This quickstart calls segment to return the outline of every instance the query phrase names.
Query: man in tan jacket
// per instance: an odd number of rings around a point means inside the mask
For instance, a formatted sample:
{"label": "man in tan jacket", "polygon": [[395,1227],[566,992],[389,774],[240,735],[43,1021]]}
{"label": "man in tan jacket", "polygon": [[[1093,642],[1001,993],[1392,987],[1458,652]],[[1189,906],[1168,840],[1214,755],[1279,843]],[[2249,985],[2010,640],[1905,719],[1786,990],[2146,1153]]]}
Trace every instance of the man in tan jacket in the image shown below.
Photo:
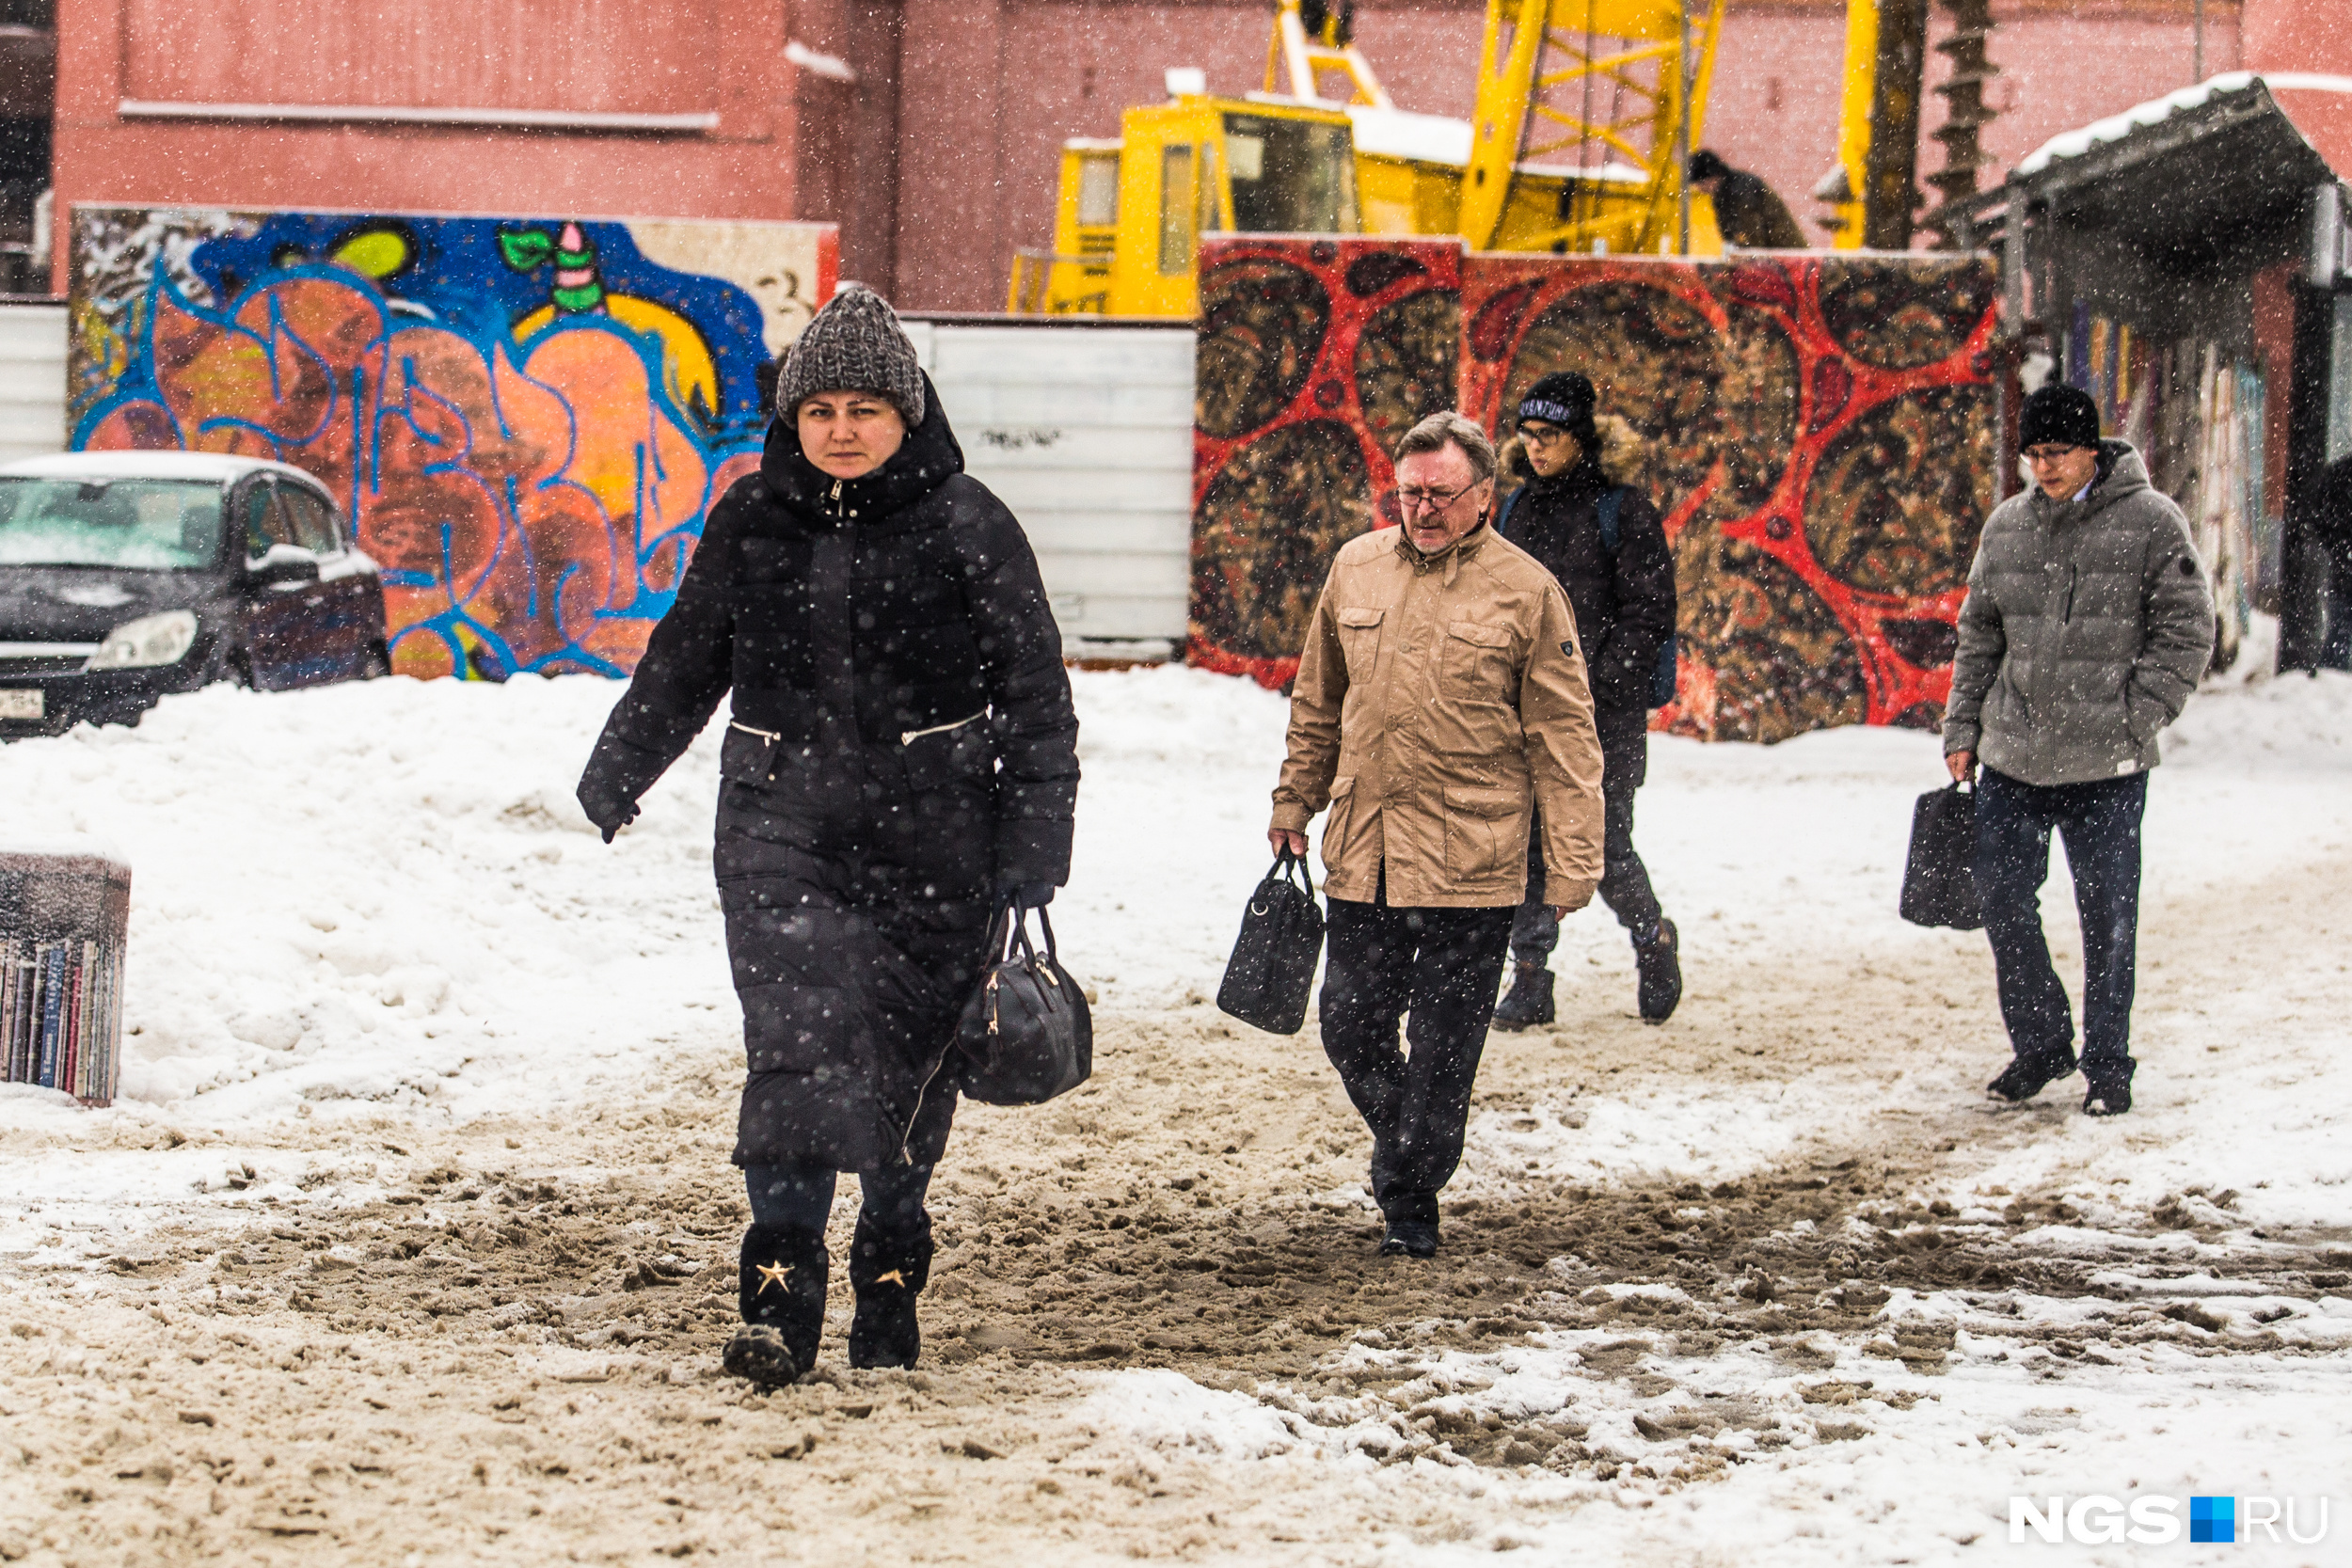
{"label": "man in tan jacket", "polygon": [[[1381,1252],[1432,1257],[1438,1242],[1438,1195],[1458,1165],[1474,1076],[1492,1013],[1514,912],[1525,891],[1532,805],[1541,803],[1546,882],[1562,915],[1590,901],[1602,873],[1602,761],[1574,617],[1563,591],[1540,563],[1491,530],[1496,453],[1479,427],[1450,411],[1422,420],[1400,443],[1396,468],[1403,526],[1354,538],[1337,555],[1314,613],[1293,693],[1287,759],[1274,799],[1270,843],[1304,855],[1306,824],[1325,806],[1328,958],[1319,1014],[1324,1046],[1373,1134],[1372,1188],[1388,1223]],[[1399,1049],[1399,1018],[1410,1012],[1409,1057]]]}

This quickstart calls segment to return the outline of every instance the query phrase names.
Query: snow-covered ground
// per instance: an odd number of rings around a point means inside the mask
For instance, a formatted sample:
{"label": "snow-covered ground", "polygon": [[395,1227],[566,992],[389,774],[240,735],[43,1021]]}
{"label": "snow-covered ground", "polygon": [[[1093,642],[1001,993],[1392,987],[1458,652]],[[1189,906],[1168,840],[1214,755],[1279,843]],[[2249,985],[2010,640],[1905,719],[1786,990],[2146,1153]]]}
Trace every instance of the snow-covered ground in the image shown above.
{"label": "snow-covered ground", "polygon": [[[1655,741],[1638,837],[1688,952],[1689,999],[1667,1030],[1623,1032],[1633,1000],[1624,937],[1598,909],[1568,921],[1560,955],[1565,1018],[1538,1088],[1478,1109],[1457,1196],[1496,1204],[1692,1182],[1685,1220],[1704,1225],[1724,1184],[1802,1167],[1850,1132],[1926,1155],[1884,1196],[1931,1210],[1952,1241],[2076,1268],[2082,1290],[2047,1291],[2029,1279],[1893,1291],[1851,1326],[1758,1332],[1731,1295],[1604,1276],[1569,1252],[1550,1263],[1558,1311],[1500,1349],[1364,1335],[1326,1360],[1323,1386],[1212,1387],[1163,1367],[1082,1373],[1057,1418],[1244,1496],[1296,1486],[1304,1509],[1409,1485],[1448,1499],[1447,1528],[1369,1529],[1365,1552],[1419,1563],[1524,1544],[1548,1559],[1711,1564],[1994,1560],[2008,1554],[2011,1494],[2329,1497],[2350,1508],[2352,1290],[2325,1267],[2279,1287],[2291,1257],[2352,1269],[2352,1071],[2344,1062],[2352,977],[2352,679],[2334,674],[2211,689],[2192,704],[2150,789],[2134,1115],[2113,1123],[2074,1116],[2065,1084],[2026,1111],[1990,1111],[1979,1096],[2002,1056],[1982,937],[1908,927],[1893,912],[1913,798],[1943,778],[1933,736],[1849,728],[1765,748]],[[91,731],[0,749],[0,844],[101,843],[135,866],[122,1101],[94,1113],[34,1088],[0,1092],[0,1269],[71,1277],[152,1230],[232,1232],[278,1212],[374,1204],[405,1180],[389,1138],[450,1136],[487,1118],[564,1120],[654,1096],[688,1063],[722,1063],[738,1029],[707,864],[716,731],[651,792],[644,816],[610,847],[579,816],[571,786],[617,687],[579,677],[493,686],[395,680],[281,696],[218,689],[167,702],[135,730]],[[1064,953],[1110,1017],[1200,1027],[1248,889],[1264,870],[1263,826],[1286,709],[1249,684],[1174,669],[1077,675],[1085,774],[1074,879],[1054,909]],[[1470,1463],[1444,1433],[1483,1418],[1573,1437],[1577,1463]],[[2061,858],[2045,898],[2061,969],[2077,990],[2080,958]],[[2064,1561],[2219,1561],[2226,1548],[2070,1547]],[[2352,1522],[2331,1517],[2328,1547],[2247,1547],[2267,1562],[2352,1561]],[[1587,1034],[1650,1049],[1587,1073],[1574,1066]],[[1343,1211],[1361,1201],[1343,1162],[1315,1196]],[[1720,1323],[1710,1338],[1652,1332],[1661,1316]],[[1865,1250],[1903,1225],[1849,1217]],[[1898,1354],[1925,1333],[1946,1358]]]}

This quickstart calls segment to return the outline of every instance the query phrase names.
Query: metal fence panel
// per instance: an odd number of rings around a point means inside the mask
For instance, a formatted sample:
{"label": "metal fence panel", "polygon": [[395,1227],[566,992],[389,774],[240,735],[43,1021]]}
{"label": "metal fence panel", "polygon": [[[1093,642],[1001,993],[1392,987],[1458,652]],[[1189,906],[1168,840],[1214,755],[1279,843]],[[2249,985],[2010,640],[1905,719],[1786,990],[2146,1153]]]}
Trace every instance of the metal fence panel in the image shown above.
{"label": "metal fence panel", "polygon": [[1160,657],[1185,636],[1188,595],[1194,334],[1185,329],[1004,325],[912,321],[907,324],[959,435],[969,471],[992,488],[1020,518],[1036,552],[1069,651]]}

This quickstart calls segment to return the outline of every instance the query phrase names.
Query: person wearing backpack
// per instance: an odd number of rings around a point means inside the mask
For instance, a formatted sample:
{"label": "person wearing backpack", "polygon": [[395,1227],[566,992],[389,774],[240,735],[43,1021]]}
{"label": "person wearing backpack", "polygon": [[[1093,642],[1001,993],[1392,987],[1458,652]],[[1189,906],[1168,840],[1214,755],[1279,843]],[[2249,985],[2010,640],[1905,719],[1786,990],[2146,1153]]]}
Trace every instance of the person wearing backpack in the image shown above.
{"label": "person wearing backpack", "polygon": [[[1597,895],[1630,934],[1637,962],[1639,1012],[1645,1022],[1661,1023],[1674,1012],[1682,992],[1677,927],[1663,914],[1632,837],[1635,793],[1645,779],[1648,711],[1674,698],[1676,597],[1674,563],[1659,513],[1643,488],[1629,482],[1640,466],[1640,438],[1622,418],[1596,419],[1596,388],[1581,372],[1548,373],[1530,388],[1516,411],[1517,437],[1506,450],[1506,466],[1526,482],[1505,507],[1498,530],[1552,572],[1570,600],[1584,646],[1603,764],[1605,867]],[[1546,901],[1541,861],[1531,854],[1529,889],[1511,930],[1512,984],[1494,1013],[1494,1026],[1512,1031],[1555,1021],[1554,979],[1547,965],[1558,940],[1558,924]]]}

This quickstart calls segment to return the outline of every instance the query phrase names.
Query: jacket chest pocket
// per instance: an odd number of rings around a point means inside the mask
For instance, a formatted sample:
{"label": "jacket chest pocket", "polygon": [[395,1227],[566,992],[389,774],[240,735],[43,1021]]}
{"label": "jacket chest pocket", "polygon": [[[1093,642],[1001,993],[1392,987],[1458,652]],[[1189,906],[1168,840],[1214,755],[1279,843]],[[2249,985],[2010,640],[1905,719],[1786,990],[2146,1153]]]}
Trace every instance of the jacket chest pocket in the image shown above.
{"label": "jacket chest pocket", "polygon": [[1515,635],[1507,628],[1470,622],[1458,621],[1446,624],[1441,641],[1441,673],[1447,695],[1486,702],[1511,703],[1515,700],[1514,659]]}
{"label": "jacket chest pocket", "polygon": [[1341,608],[1335,612],[1350,684],[1362,684],[1370,681],[1377,659],[1385,610]]}

